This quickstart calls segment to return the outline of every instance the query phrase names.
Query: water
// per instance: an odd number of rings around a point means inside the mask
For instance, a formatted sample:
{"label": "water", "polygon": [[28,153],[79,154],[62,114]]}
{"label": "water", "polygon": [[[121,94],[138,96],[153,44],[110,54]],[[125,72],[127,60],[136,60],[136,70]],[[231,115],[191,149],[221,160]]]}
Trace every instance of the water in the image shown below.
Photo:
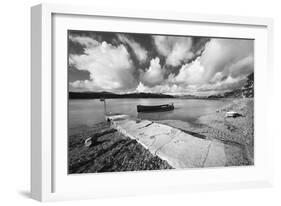
{"label": "water", "polygon": [[[212,113],[218,109],[229,103],[229,100],[213,100],[191,99],[107,99],[106,102],[107,108],[107,112],[116,113],[120,113],[125,114],[144,119],[153,120],[180,120],[188,122],[193,123],[201,116],[210,113]],[[69,129],[76,128],[83,126],[91,126],[94,124],[104,121],[104,107],[103,103],[98,99],[93,99],[89,100],[69,100]],[[174,103],[175,109],[171,111],[164,112],[142,113],[137,113],[136,105],[140,104],[145,105],[152,105],[167,104],[169,103]]]}

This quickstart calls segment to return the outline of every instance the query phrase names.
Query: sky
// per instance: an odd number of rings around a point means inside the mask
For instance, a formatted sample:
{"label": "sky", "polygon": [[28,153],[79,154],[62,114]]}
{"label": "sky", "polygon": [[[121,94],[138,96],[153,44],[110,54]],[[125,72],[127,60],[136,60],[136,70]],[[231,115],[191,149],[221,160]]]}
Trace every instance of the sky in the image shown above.
{"label": "sky", "polygon": [[247,80],[247,76],[254,71],[254,40],[242,39],[216,38],[188,36],[181,36],[119,33],[87,31],[76,31],[72,30],[68,32],[68,68],[69,90],[79,92],[90,91],[97,92],[104,91],[118,93],[147,92],[154,93],[161,93],[179,95],[197,95],[202,96],[226,92],[243,86]]}

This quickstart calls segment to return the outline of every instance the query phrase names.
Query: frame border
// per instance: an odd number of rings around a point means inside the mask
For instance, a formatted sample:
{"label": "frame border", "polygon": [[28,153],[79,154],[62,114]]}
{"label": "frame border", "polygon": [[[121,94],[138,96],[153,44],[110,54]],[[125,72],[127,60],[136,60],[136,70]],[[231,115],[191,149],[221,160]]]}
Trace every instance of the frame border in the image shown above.
{"label": "frame border", "polygon": [[[53,113],[55,112],[53,108],[53,94],[55,91],[53,79],[52,62],[52,18],[53,14],[83,15],[84,16],[99,16],[113,18],[123,18],[168,21],[186,22],[186,21],[198,23],[202,22],[213,24],[243,25],[254,26],[261,26],[266,27],[267,31],[268,52],[267,56],[268,72],[270,77],[273,77],[273,20],[269,18],[232,16],[218,15],[207,15],[188,13],[168,12],[160,12],[119,9],[118,11],[111,8],[95,8],[87,6],[78,6],[55,4],[42,4],[31,7],[31,198],[41,201],[60,200],[72,199],[70,195],[64,194],[56,194],[52,185],[55,181],[53,171],[54,152],[52,148],[53,142],[53,132],[54,124]],[[231,184],[204,185],[204,189],[195,186],[194,191],[198,191],[216,189],[227,189],[257,187],[267,187],[273,185],[273,170],[270,178],[256,182],[246,182]],[[178,190],[192,191],[190,189],[179,186]]]}

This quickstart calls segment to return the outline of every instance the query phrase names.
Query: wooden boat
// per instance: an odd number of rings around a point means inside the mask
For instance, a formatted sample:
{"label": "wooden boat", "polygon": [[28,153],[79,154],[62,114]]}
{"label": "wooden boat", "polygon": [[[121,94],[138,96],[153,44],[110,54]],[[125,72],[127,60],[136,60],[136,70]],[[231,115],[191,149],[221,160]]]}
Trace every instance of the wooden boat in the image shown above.
{"label": "wooden boat", "polygon": [[156,112],[169,111],[174,109],[174,107],[173,103],[171,104],[155,105],[147,106],[149,105],[137,105],[137,112]]}

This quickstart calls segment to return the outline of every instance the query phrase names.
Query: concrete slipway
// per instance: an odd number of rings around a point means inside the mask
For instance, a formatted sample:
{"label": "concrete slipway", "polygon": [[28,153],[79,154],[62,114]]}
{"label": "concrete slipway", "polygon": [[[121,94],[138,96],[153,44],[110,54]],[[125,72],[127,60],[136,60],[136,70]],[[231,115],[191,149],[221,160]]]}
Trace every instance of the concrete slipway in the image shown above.
{"label": "concrete slipway", "polygon": [[[106,116],[111,122],[112,127],[116,129],[124,135],[134,139],[147,149],[154,155],[156,155],[163,160],[166,160],[173,168],[187,168],[210,167],[219,167],[228,165],[228,162],[231,162],[231,165],[239,165],[243,156],[242,153],[243,153],[242,149],[234,145],[226,145],[225,143],[215,140],[202,139],[186,133],[176,128],[146,120],[137,120],[125,115]],[[231,153],[239,154],[234,157],[227,155],[227,151],[232,151]],[[237,164],[234,162],[237,161]]]}

